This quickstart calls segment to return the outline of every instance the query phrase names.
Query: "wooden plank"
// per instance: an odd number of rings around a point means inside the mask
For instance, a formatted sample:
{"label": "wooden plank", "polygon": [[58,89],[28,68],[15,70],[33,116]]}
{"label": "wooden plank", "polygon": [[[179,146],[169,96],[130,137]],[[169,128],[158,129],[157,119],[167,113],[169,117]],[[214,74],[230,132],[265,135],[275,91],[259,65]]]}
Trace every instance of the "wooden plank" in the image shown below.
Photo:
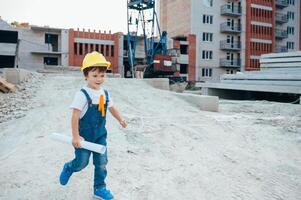
{"label": "wooden plank", "polygon": [[0,83],[0,90],[1,92],[8,93],[9,91],[9,89],[5,87],[5,86]]}
{"label": "wooden plank", "polygon": [[0,77],[0,87],[1,85],[0,90],[3,92],[7,92],[11,91],[12,92],[16,92],[17,90],[16,86],[15,85],[8,82],[3,78]]}

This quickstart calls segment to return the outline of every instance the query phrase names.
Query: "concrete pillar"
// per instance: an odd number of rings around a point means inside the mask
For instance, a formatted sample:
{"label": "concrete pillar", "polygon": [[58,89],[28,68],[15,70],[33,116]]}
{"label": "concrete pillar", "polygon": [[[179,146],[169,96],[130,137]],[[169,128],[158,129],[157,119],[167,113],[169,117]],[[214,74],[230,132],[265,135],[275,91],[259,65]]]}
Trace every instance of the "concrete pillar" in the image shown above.
{"label": "concrete pillar", "polygon": [[124,60],[123,55],[123,50],[124,46],[123,48],[124,43],[123,45],[124,38],[123,33],[118,33],[117,36],[118,40],[117,41],[114,45],[114,49],[115,59],[117,59],[117,64],[118,68],[117,70],[120,75],[121,73],[121,77],[124,77],[124,71],[123,58]]}
{"label": "concrete pillar", "polygon": [[88,45],[88,52],[85,53],[90,53],[91,51],[90,44],[86,44]]}
{"label": "concrete pillar", "polygon": [[83,55],[84,57],[87,52],[86,51],[86,47],[85,49],[86,44],[84,43],[82,43],[82,45],[83,49],[82,47],[83,53]]}
{"label": "concrete pillar", "polygon": [[61,62],[62,66],[68,66],[69,64],[69,54],[70,56],[69,47],[69,41],[68,36],[69,38],[69,34],[68,30],[63,29],[61,32],[61,53],[62,51],[61,58]]}
{"label": "concrete pillar", "polygon": [[71,29],[69,31],[69,64],[70,66],[74,66],[75,65],[74,60],[75,59],[74,56],[74,44],[73,46],[74,42],[74,31],[75,30]]}
{"label": "concrete pillar", "polygon": [[108,54],[107,57],[111,57],[111,45],[108,45],[107,47],[109,51],[108,52],[109,56]]}
{"label": "concrete pillar", "polygon": [[79,51],[80,53],[79,48],[80,50],[80,44],[78,43],[76,43],[76,48],[77,46],[76,50],[77,49],[76,55],[79,56]]}
{"label": "concrete pillar", "polygon": [[201,110],[205,111],[218,112],[219,106],[219,98],[216,96],[212,96],[200,95],[184,93],[174,93],[174,95],[197,107]]}

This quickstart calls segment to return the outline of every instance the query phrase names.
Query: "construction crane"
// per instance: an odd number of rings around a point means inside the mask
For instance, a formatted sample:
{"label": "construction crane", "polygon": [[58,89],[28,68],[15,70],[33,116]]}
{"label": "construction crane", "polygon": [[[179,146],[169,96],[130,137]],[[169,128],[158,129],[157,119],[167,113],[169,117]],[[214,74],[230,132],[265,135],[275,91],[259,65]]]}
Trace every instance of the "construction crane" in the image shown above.
{"label": "construction crane", "polygon": [[[161,32],[156,11],[155,0],[127,0],[127,27],[128,31],[127,36],[127,47],[128,65],[134,78],[135,71],[144,71],[144,78],[166,77],[171,76],[176,72],[176,66],[172,64],[171,56],[167,54],[167,32]],[[142,63],[137,63],[136,58],[136,50],[138,37],[143,37],[144,48],[144,52],[145,56]]]}

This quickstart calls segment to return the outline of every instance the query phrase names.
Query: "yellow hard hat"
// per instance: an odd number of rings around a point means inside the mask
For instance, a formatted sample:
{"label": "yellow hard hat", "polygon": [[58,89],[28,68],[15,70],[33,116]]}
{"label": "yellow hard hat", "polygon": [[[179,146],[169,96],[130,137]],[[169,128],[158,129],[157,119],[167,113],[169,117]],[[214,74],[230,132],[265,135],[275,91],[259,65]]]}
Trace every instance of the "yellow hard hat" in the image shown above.
{"label": "yellow hard hat", "polygon": [[96,51],[93,51],[93,52],[86,54],[83,60],[82,66],[81,68],[82,72],[85,68],[92,67],[105,67],[109,68],[111,65],[111,63],[105,59],[105,57],[100,53]]}

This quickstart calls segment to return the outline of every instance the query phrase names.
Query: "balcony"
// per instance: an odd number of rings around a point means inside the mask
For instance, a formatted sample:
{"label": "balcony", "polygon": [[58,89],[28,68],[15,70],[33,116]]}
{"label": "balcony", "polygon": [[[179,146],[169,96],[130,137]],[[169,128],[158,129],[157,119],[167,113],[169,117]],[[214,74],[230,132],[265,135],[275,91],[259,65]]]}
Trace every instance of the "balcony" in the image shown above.
{"label": "balcony", "polygon": [[287,0],[276,0],[275,5],[276,3],[276,7],[280,8],[284,8],[288,6]]}
{"label": "balcony", "polygon": [[63,53],[58,49],[58,46],[50,44],[51,43],[45,43],[47,44],[43,43],[35,43],[37,44],[32,44],[31,51],[29,51],[33,54],[35,54],[46,55],[44,54],[51,55],[59,55]]}
{"label": "balcony", "polygon": [[287,38],[288,37],[287,32],[287,31],[279,29],[274,30],[276,31],[275,34],[276,38],[281,39]]}
{"label": "balcony", "polygon": [[288,21],[287,15],[286,14],[278,13],[276,11],[276,22],[279,23],[287,23]]}
{"label": "balcony", "polygon": [[238,23],[230,24],[232,23],[223,22],[225,23],[220,24],[220,31],[223,33],[240,33],[241,31],[241,25]]}
{"label": "balcony", "polygon": [[227,60],[229,59],[223,58],[221,59],[220,60],[220,67],[235,68],[240,68],[241,66],[241,60],[239,59]]}
{"label": "balcony", "polygon": [[241,16],[241,7],[239,6],[232,6],[227,4],[222,6],[221,7],[221,14],[227,16],[237,17]]}
{"label": "balcony", "polygon": [[276,53],[281,53],[288,52],[288,50],[286,46],[276,45],[275,50]]}
{"label": "balcony", "polygon": [[237,41],[228,43],[227,40],[223,40],[225,41],[220,41],[220,48],[221,50],[225,50],[240,51],[241,49],[241,42]]}

